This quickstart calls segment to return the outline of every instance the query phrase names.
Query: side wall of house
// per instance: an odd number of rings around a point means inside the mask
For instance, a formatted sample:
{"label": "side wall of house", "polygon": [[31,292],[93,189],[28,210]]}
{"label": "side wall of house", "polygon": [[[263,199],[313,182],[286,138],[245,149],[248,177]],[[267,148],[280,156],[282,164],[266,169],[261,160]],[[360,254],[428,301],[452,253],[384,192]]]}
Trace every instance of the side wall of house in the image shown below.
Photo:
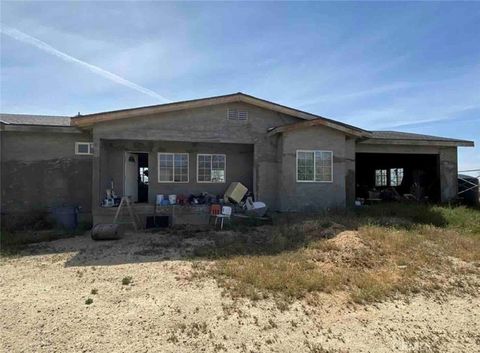
{"label": "side wall of house", "polygon": [[[312,128],[296,130],[284,133],[282,139],[282,162],[281,166],[279,195],[281,208],[282,211],[314,211],[320,209],[327,209],[342,208],[346,206],[346,182],[347,170],[346,161],[349,156],[349,152],[346,147],[346,136],[338,131],[324,127],[314,127]],[[296,172],[296,154],[297,150],[324,150],[333,152],[333,178],[332,182],[298,182]]]}
{"label": "side wall of house", "polygon": [[75,142],[86,141],[91,141],[89,134],[79,133],[51,132],[49,128],[37,127],[32,131],[1,131],[1,203],[2,225],[15,220],[28,219],[39,211],[44,212],[53,207],[65,205],[80,205],[80,220],[91,220],[91,194],[92,156],[86,155],[75,155]]}

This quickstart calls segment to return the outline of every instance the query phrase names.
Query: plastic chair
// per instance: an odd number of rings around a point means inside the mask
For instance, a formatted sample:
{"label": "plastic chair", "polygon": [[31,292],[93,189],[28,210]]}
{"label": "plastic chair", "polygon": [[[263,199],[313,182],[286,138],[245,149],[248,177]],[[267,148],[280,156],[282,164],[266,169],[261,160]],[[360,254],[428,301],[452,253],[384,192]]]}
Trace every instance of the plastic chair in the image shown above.
{"label": "plastic chair", "polygon": [[210,207],[210,214],[209,225],[211,222],[212,217],[216,217],[217,215],[221,213],[221,205],[217,204],[212,204]]}
{"label": "plastic chair", "polygon": [[221,221],[220,229],[223,230],[224,223],[224,219],[230,219],[232,212],[232,207],[228,206],[223,206],[220,213],[216,215],[215,224],[216,227],[219,218]]}

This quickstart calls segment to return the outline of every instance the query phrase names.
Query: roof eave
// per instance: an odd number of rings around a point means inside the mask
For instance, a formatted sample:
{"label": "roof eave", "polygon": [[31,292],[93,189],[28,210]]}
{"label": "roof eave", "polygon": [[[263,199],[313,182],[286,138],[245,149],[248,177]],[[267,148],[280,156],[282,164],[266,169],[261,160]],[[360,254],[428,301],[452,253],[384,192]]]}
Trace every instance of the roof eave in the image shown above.
{"label": "roof eave", "polygon": [[404,145],[429,146],[457,147],[474,147],[474,142],[466,140],[452,140],[448,141],[440,140],[427,140],[417,139],[419,140],[411,139],[386,139],[374,138],[370,138],[359,142],[359,143],[364,144],[375,144]]}

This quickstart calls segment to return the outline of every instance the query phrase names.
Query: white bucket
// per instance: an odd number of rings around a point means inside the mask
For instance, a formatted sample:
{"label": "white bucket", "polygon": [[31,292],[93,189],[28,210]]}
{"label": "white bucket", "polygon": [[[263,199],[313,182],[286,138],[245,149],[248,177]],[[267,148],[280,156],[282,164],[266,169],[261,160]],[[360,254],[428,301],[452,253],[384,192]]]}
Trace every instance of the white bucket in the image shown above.
{"label": "white bucket", "polygon": [[161,205],[164,198],[164,195],[162,194],[157,194],[156,197],[156,205]]}
{"label": "white bucket", "polygon": [[174,205],[175,203],[176,205],[176,195],[172,194],[173,195],[169,195],[169,200],[170,204]]}

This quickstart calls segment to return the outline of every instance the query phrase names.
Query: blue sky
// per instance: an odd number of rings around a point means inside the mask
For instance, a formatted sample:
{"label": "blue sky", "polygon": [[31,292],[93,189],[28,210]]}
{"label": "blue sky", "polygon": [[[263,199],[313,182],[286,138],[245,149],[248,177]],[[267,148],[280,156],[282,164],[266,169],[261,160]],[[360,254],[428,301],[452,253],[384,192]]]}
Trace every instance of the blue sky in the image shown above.
{"label": "blue sky", "polygon": [[224,94],[240,91],[368,129],[390,129],[475,140],[476,148],[460,148],[459,157],[460,169],[480,168],[480,3],[309,3],[303,2],[261,3],[65,2],[3,2],[1,6],[1,112],[69,115],[102,111]]}

